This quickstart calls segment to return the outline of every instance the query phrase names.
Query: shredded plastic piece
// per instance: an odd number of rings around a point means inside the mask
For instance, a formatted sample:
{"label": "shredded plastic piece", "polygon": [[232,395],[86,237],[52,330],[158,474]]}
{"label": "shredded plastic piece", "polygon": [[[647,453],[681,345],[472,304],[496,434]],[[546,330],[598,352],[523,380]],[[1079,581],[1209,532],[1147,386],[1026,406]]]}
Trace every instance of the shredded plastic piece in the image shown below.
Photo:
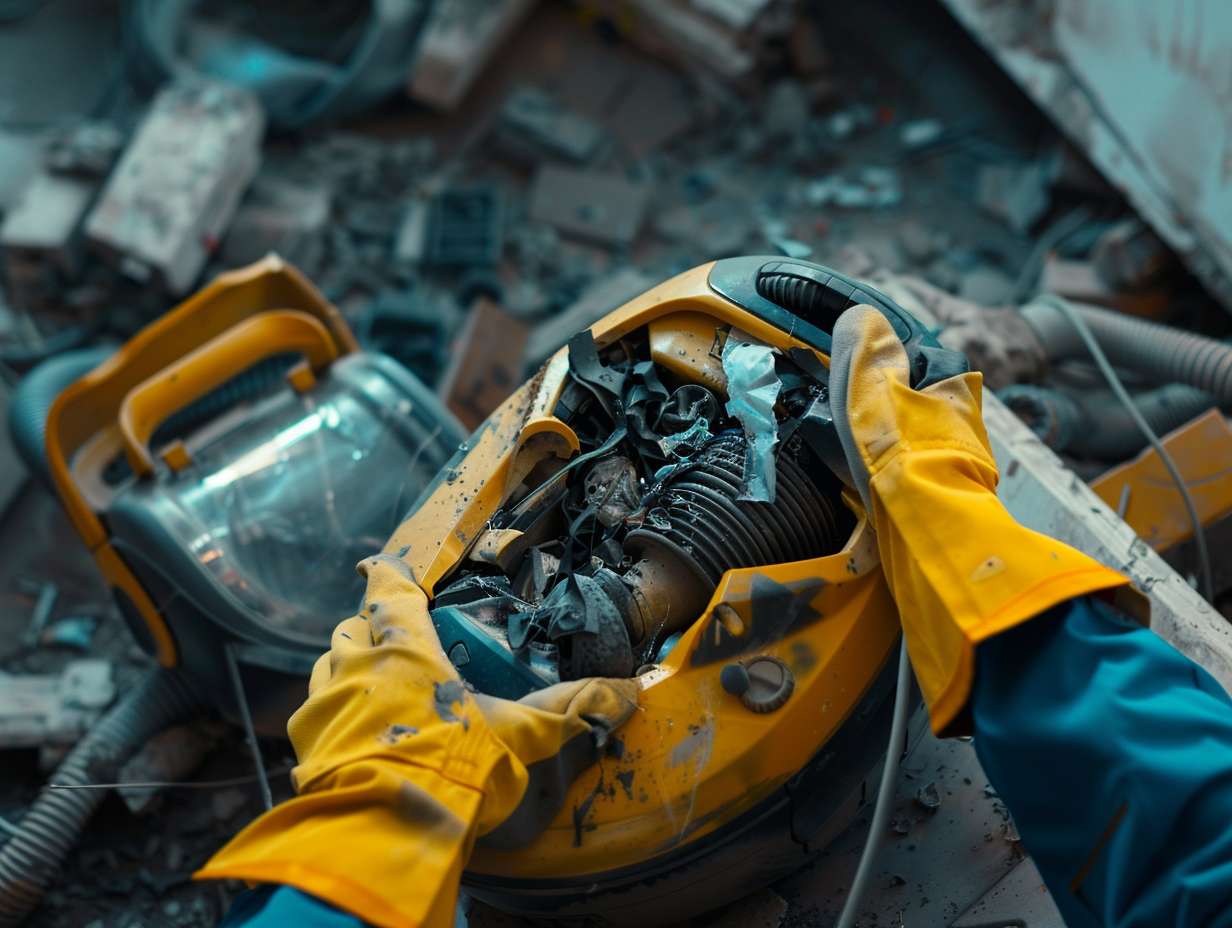
{"label": "shredded plastic piece", "polygon": [[727,378],[729,398],[726,407],[727,412],[740,421],[749,442],[745,465],[743,500],[772,503],[775,498],[774,449],[778,439],[778,423],[773,409],[782,385],[775,370],[774,351],[768,346],[746,342],[733,332],[726,341],[721,361]]}
{"label": "shredded plastic piece", "polygon": [[671,458],[684,458],[690,456],[699,449],[712,437],[707,421],[703,418],[699,418],[688,428],[681,432],[661,437],[658,443],[664,454]]}

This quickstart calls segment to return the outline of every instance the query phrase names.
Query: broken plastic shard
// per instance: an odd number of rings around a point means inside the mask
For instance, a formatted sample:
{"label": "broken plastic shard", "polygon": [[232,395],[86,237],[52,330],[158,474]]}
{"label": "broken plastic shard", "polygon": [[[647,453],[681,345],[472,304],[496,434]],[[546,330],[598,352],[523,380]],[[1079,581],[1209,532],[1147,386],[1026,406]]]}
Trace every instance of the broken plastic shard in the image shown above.
{"label": "broken plastic shard", "polygon": [[722,363],[728,382],[729,399],[726,406],[727,412],[741,422],[748,442],[744,476],[744,489],[739,499],[761,502],[773,502],[775,497],[775,473],[774,450],[778,436],[774,406],[782,385],[775,370],[773,349],[768,346],[744,341],[733,330],[723,348]]}
{"label": "broken plastic shard", "polygon": [[918,789],[915,795],[915,802],[922,808],[930,812],[935,812],[941,807],[941,798],[940,793],[935,782],[929,782]]}
{"label": "broken plastic shard", "polygon": [[[685,458],[701,448],[712,437],[706,419],[697,419],[689,428],[676,434],[662,436],[658,443],[663,453],[671,457]],[[660,470],[671,472],[668,467]],[[656,473],[656,480],[661,479]]]}

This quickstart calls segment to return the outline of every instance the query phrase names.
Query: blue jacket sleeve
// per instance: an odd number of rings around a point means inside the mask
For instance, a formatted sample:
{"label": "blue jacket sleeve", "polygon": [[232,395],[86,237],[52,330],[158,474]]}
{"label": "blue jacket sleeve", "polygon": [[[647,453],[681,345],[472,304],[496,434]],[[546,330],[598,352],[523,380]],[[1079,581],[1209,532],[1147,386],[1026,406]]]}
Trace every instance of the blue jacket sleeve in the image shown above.
{"label": "blue jacket sleeve", "polygon": [[1132,624],[1101,603],[1080,598],[979,646],[972,706],[977,754],[989,779],[1009,809],[1069,928],[1141,928],[1163,926],[1232,926],[1232,700],[1207,673],[1151,632]]}
{"label": "blue jacket sleeve", "polygon": [[365,924],[354,916],[341,911],[318,899],[289,886],[266,884],[238,895],[219,928],[285,928],[290,925],[296,928],[360,928]]}

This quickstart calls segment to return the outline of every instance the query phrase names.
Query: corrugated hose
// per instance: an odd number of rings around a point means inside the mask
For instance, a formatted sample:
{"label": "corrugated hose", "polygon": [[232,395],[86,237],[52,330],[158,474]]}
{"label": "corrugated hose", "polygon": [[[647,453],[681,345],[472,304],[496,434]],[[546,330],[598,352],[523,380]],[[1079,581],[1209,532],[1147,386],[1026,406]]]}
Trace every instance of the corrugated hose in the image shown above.
{"label": "corrugated hose", "polygon": [[[65,857],[75,847],[87,822],[109,793],[106,789],[52,789],[46,786],[17,826],[17,831],[0,850],[0,926],[17,926],[37,905],[58,874]],[[180,672],[160,668],[149,673],[80,740],[53,774],[51,782],[76,786],[113,781],[121,765],[153,735],[195,713],[203,703]]]}

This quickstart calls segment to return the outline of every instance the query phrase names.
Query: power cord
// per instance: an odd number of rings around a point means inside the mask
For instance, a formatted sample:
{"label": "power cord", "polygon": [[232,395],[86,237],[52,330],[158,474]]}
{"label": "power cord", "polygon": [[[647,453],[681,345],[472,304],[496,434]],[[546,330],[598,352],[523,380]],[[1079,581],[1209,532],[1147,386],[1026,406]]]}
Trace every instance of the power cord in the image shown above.
{"label": "power cord", "polygon": [[1141,433],[1149,442],[1168,471],[1182,498],[1192,525],[1199,564],[1202,593],[1209,603],[1214,601],[1213,574],[1204,529],[1192,496],[1174,460],[1133,401],[1077,308],[1061,297],[1051,294],[1044,294],[1036,298],[1038,302],[1051,306],[1061,312],[1079,334],[1092,358],[1115,395],[1124,406]]}
{"label": "power cord", "polygon": [[863,898],[872,874],[873,864],[888,824],[905,740],[905,734],[910,708],[910,696],[912,689],[912,670],[904,637],[900,646],[895,698],[890,736],[872,818],[858,865],[840,916],[835,928],[853,928],[860,903]]}

